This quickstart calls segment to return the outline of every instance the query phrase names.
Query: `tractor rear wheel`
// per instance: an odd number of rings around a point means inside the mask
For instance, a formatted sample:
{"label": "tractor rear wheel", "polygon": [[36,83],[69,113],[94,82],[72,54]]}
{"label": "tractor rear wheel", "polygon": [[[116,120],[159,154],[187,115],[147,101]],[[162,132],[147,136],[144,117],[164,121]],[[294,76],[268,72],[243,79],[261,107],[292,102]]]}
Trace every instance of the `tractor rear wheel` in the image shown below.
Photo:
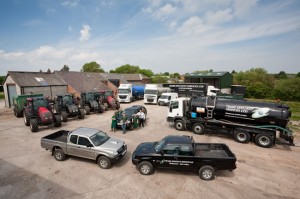
{"label": "tractor rear wheel", "polygon": [[84,108],[85,110],[85,114],[88,115],[90,114],[90,107],[89,106],[85,106]]}
{"label": "tractor rear wheel", "polygon": [[28,114],[27,114],[25,110],[23,114],[24,123],[27,127],[28,126],[30,125],[30,118]]}
{"label": "tractor rear wheel", "polygon": [[84,119],[85,118],[85,114],[83,109],[79,109],[78,118],[80,119]]}
{"label": "tractor rear wheel", "polygon": [[61,114],[61,119],[63,122],[67,122],[68,120],[68,113],[66,111],[62,111]]}

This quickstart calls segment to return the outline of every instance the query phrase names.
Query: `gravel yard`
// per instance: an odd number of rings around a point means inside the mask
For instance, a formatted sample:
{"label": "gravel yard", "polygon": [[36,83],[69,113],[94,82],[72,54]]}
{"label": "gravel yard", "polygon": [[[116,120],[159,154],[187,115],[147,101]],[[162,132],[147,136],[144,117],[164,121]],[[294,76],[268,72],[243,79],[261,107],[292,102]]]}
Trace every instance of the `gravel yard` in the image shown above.
{"label": "gravel yard", "polygon": [[[195,135],[187,131],[178,131],[167,123],[166,119],[168,108],[164,106],[150,105],[145,105],[148,111],[146,127],[122,134],[121,130],[115,132],[110,132],[111,117],[114,111],[108,111],[102,114],[90,114],[83,120],[71,119],[58,128],[52,127],[41,127],[37,133],[32,133],[29,127],[25,126],[22,118],[16,118],[9,109],[3,108],[4,104],[0,103],[0,198],[81,198],[152,198],[211,198],[215,199],[234,198],[252,199],[279,198],[300,198],[300,144],[299,132],[297,132],[295,140],[296,146],[278,145],[268,149],[259,147],[252,143],[248,144],[239,144],[232,139],[221,135]],[[237,169],[232,172],[226,171],[218,171],[215,179],[211,181],[202,181],[196,173],[179,171],[156,170],[154,174],[147,176],[142,176],[131,162],[131,154],[139,143],[150,141],[157,141],[169,134],[176,135],[193,135],[195,142],[226,143],[235,154],[237,158]],[[128,146],[128,152],[123,158],[109,169],[101,169],[94,161],[71,157],[61,162],[55,160],[51,154],[40,146],[40,141],[42,137],[61,129],[72,130],[80,126],[96,128],[103,130],[110,136],[124,140]],[[121,104],[122,109],[135,104],[144,105],[143,101],[137,101],[130,104]]]}

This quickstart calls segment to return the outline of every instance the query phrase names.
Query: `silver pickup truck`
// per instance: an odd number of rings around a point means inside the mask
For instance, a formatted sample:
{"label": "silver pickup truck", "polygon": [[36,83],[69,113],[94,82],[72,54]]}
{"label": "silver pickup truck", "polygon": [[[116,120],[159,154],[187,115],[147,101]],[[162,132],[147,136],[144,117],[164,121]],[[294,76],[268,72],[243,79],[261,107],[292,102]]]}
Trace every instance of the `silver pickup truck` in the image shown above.
{"label": "silver pickup truck", "polygon": [[41,138],[41,147],[51,151],[53,156],[56,160],[61,161],[65,159],[67,155],[75,156],[90,159],[95,160],[101,168],[106,169],[110,167],[112,163],[122,158],[126,154],[127,150],[127,146],[124,141],[109,137],[107,134],[98,129],[81,127],[71,131],[61,130],[47,136]]}

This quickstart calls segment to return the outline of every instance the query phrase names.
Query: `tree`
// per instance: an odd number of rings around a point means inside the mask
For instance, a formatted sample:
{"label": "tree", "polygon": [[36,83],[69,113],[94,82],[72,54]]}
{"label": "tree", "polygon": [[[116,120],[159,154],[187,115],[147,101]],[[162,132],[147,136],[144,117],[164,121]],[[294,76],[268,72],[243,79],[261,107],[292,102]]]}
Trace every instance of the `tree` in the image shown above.
{"label": "tree", "polygon": [[173,75],[175,79],[176,78],[180,79],[181,77],[182,76],[178,73],[174,73]]}
{"label": "tree", "polygon": [[62,69],[60,71],[66,72],[70,70],[69,66],[68,65],[64,65]]}
{"label": "tree", "polygon": [[171,74],[169,72],[165,72],[163,75],[165,76],[169,76]]}
{"label": "tree", "polygon": [[116,68],[113,72],[116,73],[130,74],[134,74],[138,73],[139,69],[140,70],[139,66],[134,66],[127,64]]}
{"label": "tree", "polygon": [[296,77],[300,77],[300,72],[298,72],[296,76]]}
{"label": "tree", "polygon": [[272,89],[273,89],[275,84],[275,80],[273,76],[268,74],[266,70],[262,68],[253,68],[245,72],[241,72],[234,74],[233,78],[233,83],[243,85],[247,87],[245,95],[245,97],[256,98],[264,98],[271,97],[272,93]]}
{"label": "tree", "polygon": [[287,74],[283,71],[281,71],[273,77],[277,78],[275,79],[286,79],[287,78]]}
{"label": "tree", "polygon": [[51,73],[51,71],[48,67],[47,73]]}
{"label": "tree", "polygon": [[97,62],[92,62],[84,64],[81,70],[81,72],[94,72],[103,73],[105,72]]}
{"label": "tree", "polygon": [[277,99],[292,101],[300,101],[300,91],[299,93],[300,87],[300,78],[289,78],[285,79],[282,79],[278,81],[274,89],[274,97]]}
{"label": "tree", "polygon": [[141,69],[140,68],[139,73],[144,75],[148,77],[151,77],[155,74],[151,71],[153,70],[145,69]]}
{"label": "tree", "polygon": [[157,76],[153,76],[151,79],[152,83],[167,83],[168,82],[168,78],[164,76],[159,75]]}

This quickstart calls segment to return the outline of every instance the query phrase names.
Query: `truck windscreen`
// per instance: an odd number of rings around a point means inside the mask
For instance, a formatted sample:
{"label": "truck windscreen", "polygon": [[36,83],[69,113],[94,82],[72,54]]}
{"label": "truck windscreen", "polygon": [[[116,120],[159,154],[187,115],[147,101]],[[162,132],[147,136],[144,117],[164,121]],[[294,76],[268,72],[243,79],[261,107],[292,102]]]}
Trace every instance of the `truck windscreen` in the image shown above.
{"label": "truck windscreen", "polygon": [[157,94],[157,90],[151,90],[145,89],[144,94],[151,94],[156,95]]}
{"label": "truck windscreen", "polygon": [[90,139],[93,143],[95,146],[99,146],[107,141],[110,137],[105,133],[101,131],[98,132],[90,137]]}
{"label": "truck windscreen", "polygon": [[121,94],[126,94],[131,93],[130,89],[118,89],[118,93]]}

